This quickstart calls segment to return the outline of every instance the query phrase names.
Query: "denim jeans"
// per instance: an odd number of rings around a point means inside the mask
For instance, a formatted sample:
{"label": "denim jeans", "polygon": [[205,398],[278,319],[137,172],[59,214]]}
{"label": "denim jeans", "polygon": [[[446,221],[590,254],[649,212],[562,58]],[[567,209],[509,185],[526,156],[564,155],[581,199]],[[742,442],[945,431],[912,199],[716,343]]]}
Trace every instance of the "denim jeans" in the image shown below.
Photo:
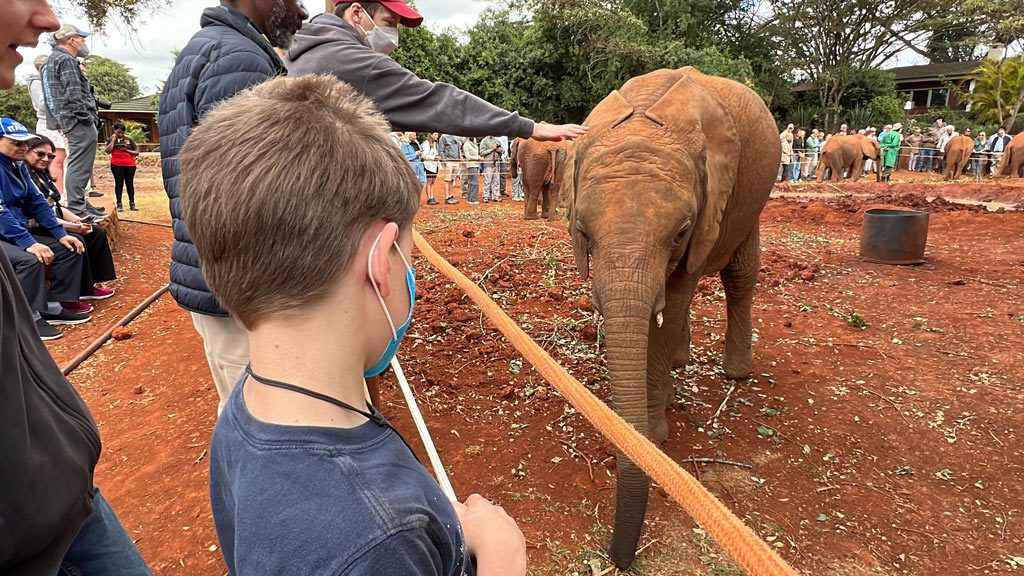
{"label": "denim jeans", "polygon": [[93,502],[94,510],[80,530],[66,554],[56,576],[101,576],[108,575],[129,576],[152,576],[153,572],[148,567],[107,501],[103,497],[98,488],[94,487],[95,495]]}
{"label": "denim jeans", "polygon": [[792,181],[798,181],[800,178],[800,172],[802,165],[801,159],[798,155],[794,154],[792,157],[791,170],[789,179]]}
{"label": "denim jeans", "polygon": [[928,172],[932,170],[933,166],[933,162],[935,155],[936,150],[929,148],[922,148],[921,153],[921,163],[923,172]]}
{"label": "denim jeans", "polygon": [[910,154],[908,165],[908,170],[913,171],[918,171],[919,167],[916,165],[919,163],[920,153],[918,152],[914,152]]}

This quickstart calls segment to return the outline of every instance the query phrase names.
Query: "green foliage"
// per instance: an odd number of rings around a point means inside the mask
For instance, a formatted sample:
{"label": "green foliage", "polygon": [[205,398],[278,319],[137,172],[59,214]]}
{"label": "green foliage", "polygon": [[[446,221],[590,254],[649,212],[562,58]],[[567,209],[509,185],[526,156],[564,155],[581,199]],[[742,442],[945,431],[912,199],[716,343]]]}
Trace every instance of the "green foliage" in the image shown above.
{"label": "green foliage", "polygon": [[35,130],[36,118],[36,113],[30,97],[27,85],[23,84],[15,84],[10,90],[0,91],[0,117],[5,117],[12,118],[23,124],[31,131]]}
{"label": "green foliage", "polygon": [[399,47],[390,55],[399,63],[422,78],[437,82],[443,82],[459,86],[462,80],[461,74],[460,48],[456,37],[448,33],[436,34],[424,25],[416,28],[403,28]]}
{"label": "green foliage", "polygon": [[842,107],[847,108],[858,106],[868,106],[876,98],[880,96],[891,96],[895,95],[896,83],[895,75],[888,71],[875,67],[855,69],[849,69],[845,74],[847,86],[840,103]]}
{"label": "green foliage", "polygon": [[127,67],[117,61],[99,56],[92,56],[86,60],[85,66],[86,70],[86,75],[94,88],[98,98],[112,102],[129,100],[138,97],[141,92],[137,80],[131,73]]}
{"label": "green foliage", "polygon": [[110,16],[116,18],[130,26],[142,13],[156,10],[163,7],[169,7],[170,0],[72,0],[70,4],[83,11],[88,21],[95,31],[102,31]]}
{"label": "green foliage", "polygon": [[125,134],[131,138],[137,143],[144,143],[150,141],[145,130],[146,126],[138,121],[124,120],[125,128]]}
{"label": "green foliage", "polygon": [[819,126],[820,110],[815,105],[805,103],[801,103],[791,109],[786,119],[788,123],[792,123],[796,126],[802,128],[810,128]]}
{"label": "green foliage", "polygon": [[[1013,105],[1017,102],[1024,87],[1024,56],[1006,59],[1001,62],[993,60],[985,60],[972,76],[975,81],[974,93],[968,95],[972,101],[972,111],[979,120],[996,124],[1003,124],[1013,113]],[[1015,120],[1010,119],[1010,125]]]}
{"label": "green foliage", "polygon": [[879,127],[897,122],[903,118],[904,114],[902,107],[903,102],[901,98],[893,93],[885,95],[879,95],[872,98],[867,107],[870,113],[872,120],[872,124]]}
{"label": "green foliage", "polygon": [[855,131],[868,126],[872,124],[872,115],[871,111],[868,107],[859,105],[844,111],[840,118],[842,123],[846,123],[851,131]]}
{"label": "green foliage", "polygon": [[750,87],[756,87],[752,65],[745,58],[732,56],[724,52],[721,48],[713,46],[705,48],[688,48],[676,44],[664,56],[665,67],[676,68],[687,66],[695,67],[704,73],[733,79]]}

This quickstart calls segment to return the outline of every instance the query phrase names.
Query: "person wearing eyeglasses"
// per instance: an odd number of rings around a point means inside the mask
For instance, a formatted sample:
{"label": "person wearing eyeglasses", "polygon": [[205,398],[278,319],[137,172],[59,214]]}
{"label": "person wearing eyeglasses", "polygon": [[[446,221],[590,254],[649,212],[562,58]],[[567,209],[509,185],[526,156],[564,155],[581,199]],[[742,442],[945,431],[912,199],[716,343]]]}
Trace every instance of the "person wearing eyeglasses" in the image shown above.
{"label": "person wearing eyeglasses", "polygon": [[[87,321],[91,318],[79,302],[84,246],[78,239],[68,235],[67,231],[58,223],[46,200],[33,184],[27,167],[23,162],[29,150],[29,141],[34,137],[19,123],[9,118],[0,118],[0,200],[3,208],[0,212],[0,239],[30,299],[40,337],[44,339],[57,339],[62,335],[52,325],[79,324]],[[38,288],[45,283],[47,266],[49,266],[51,280],[49,290]]]}
{"label": "person wearing eyeglasses", "polygon": [[59,222],[69,234],[81,241],[86,248],[84,264],[82,269],[81,300],[100,300],[109,298],[115,294],[114,289],[103,287],[99,283],[112,281],[117,278],[109,243],[105,230],[100,226],[86,222],[60,204],[61,196],[49,171],[49,167],[56,156],[53,142],[45,136],[37,135],[34,139],[29,141],[29,152],[25,161],[29,168],[29,172],[36,187],[48,200],[53,208]]}
{"label": "person wearing eyeglasses", "polygon": [[119,212],[123,211],[122,196],[123,189],[127,188],[130,210],[138,211],[135,202],[134,178],[136,171],[136,158],[139,154],[138,147],[135,141],[125,133],[126,127],[122,122],[114,122],[113,127],[113,133],[106,143],[105,152],[110,155],[110,169],[115,181],[116,210]]}

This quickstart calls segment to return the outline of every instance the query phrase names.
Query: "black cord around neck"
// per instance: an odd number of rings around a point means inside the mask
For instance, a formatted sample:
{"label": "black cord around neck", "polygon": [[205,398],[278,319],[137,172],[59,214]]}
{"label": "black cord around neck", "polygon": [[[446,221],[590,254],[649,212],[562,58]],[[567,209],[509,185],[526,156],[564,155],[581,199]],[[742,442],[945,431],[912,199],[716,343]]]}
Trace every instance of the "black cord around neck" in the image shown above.
{"label": "black cord around neck", "polygon": [[253,372],[251,365],[247,364],[245,368],[245,373],[259,383],[264,385],[286,390],[319,400],[358,414],[373,422],[377,425],[389,429],[395,433],[419,462],[419,459],[415,452],[398,430],[393,427],[368,400],[366,405],[370,407],[369,412],[357,408],[341,400],[310,389],[260,376]]}

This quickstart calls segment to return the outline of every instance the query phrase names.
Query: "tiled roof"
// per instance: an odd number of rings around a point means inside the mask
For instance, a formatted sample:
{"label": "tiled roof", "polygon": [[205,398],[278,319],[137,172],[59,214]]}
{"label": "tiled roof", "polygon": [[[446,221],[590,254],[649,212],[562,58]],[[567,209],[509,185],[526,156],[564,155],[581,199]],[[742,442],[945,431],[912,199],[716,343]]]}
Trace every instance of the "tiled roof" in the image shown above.
{"label": "tiled roof", "polygon": [[155,114],[158,112],[157,107],[156,95],[148,95],[125,101],[112,102],[110,112],[147,112]]}
{"label": "tiled roof", "polygon": [[893,68],[887,70],[895,75],[897,81],[923,80],[943,78],[954,79],[964,78],[969,75],[983,63],[980,59],[975,61],[934,63],[924,65],[908,66]]}

